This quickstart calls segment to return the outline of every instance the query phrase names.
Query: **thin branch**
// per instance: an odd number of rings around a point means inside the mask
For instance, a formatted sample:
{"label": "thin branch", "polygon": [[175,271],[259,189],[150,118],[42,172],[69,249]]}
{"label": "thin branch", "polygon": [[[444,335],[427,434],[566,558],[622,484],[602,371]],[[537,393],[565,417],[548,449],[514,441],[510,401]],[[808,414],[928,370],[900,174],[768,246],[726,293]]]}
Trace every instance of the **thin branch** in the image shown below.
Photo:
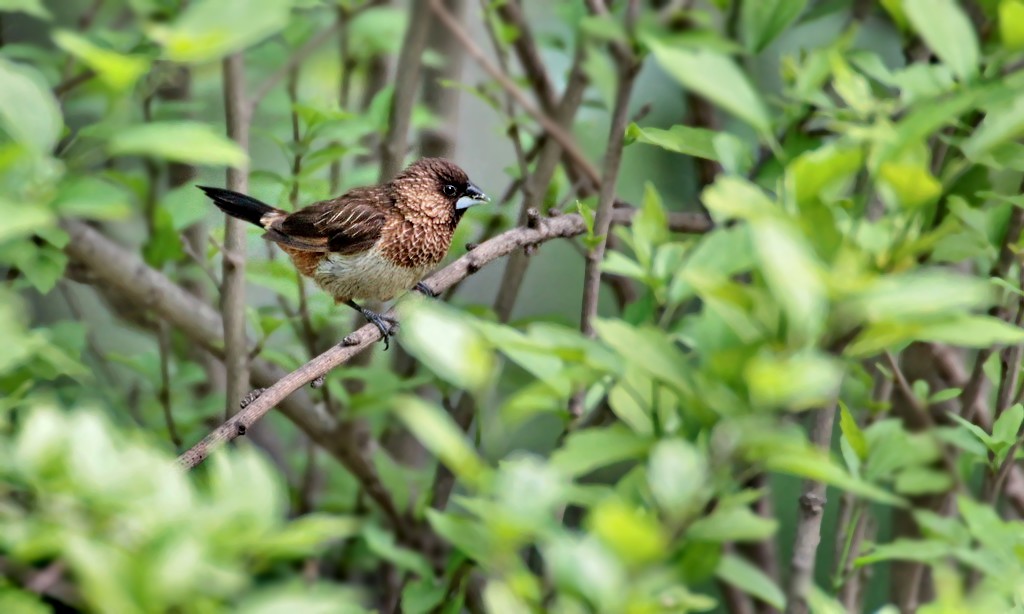
{"label": "thin branch", "polygon": [[[225,415],[229,417],[236,411],[248,385],[248,351],[246,338],[245,295],[245,277],[246,237],[245,222],[225,214],[225,234],[222,266],[221,307],[224,325],[225,361],[227,376]],[[251,117],[250,106],[245,100],[244,59],[239,52],[225,59],[223,63],[223,92],[228,136],[244,150],[248,150]],[[227,172],[227,188],[239,192],[248,192],[248,169],[229,168]]]}
{"label": "thin branch", "polygon": [[177,430],[173,414],[171,398],[170,365],[170,335],[165,322],[159,322],[157,333],[159,358],[160,362],[160,387],[157,395],[161,406],[168,433],[176,451],[180,451],[182,446],[182,440]]}
{"label": "thin branch", "polygon": [[[380,331],[375,325],[367,324],[351,333],[341,342],[277,381],[244,409],[229,419],[179,458],[179,463],[187,469],[198,465],[216,448],[246,432],[271,409],[292,393],[352,358],[380,339]],[[434,292],[441,292],[458,281],[476,272],[489,263],[527,245],[534,245],[556,238],[577,236],[585,231],[584,220],[578,215],[573,214],[540,220],[535,228],[515,228],[483,243],[428,278],[425,282]],[[710,223],[701,215],[676,213],[669,218],[675,230],[685,232],[707,232]],[[614,212],[611,220],[617,223],[628,223],[636,211],[619,209]],[[391,309],[385,315],[395,318],[395,310]]]}
{"label": "thin branch", "polygon": [[[223,322],[217,311],[171,281],[164,275],[148,266],[136,255],[115,244],[87,224],[72,220],[65,220],[60,224],[70,237],[64,251],[71,261],[89,271],[89,282],[101,287],[119,301],[153,311],[156,316],[178,329],[192,342],[218,357],[224,357]],[[402,517],[386,489],[381,482],[371,459],[373,441],[359,421],[341,422],[311,402],[307,394],[300,392],[282,400],[278,407],[285,416],[320,446],[345,466],[357,479],[366,493],[376,502],[402,536],[412,537],[413,531]],[[286,375],[282,369],[266,361],[257,359],[252,362],[250,372],[253,386],[269,387]]]}
{"label": "thin branch", "polygon": [[554,89],[547,73],[544,60],[541,56],[519,0],[508,0],[497,3],[496,10],[503,21],[513,26],[517,34],[512,44],[525,75],[540,103],[546,113],[553,114],[557,105]]}
{"label": "thin branch", "polygon": [[[428,66],[423,68],[422,97],[423,103],[432,114],[441,119],[441,127],[430,127],[422,129],[420,137],[420,155],[424,157],[451,157],[455,146],[453,135],[456,128],[460,95],[460,89],[448,86],[445,82],[457,80],[461,74],[463,53],[456,53],[456,42],[438,20],[431,18],[427,40],[427,47],[438,54],[443,60],[443,66]],[[447,9],[457,18],[461,19],[465,6],[464,0],[446,0]]]}
{"label": "thin branch", "polygon": [[467,52],[502,88],[509,92],[520,106],[530,115],[558,142],[580,170],[594,183],[599,182],[599,173],[576,143],[574,138],[553,119],[538,109],[512,80],[490,61],[469,35],[443,5],[441,0],[429,0],[431,8]]}
{"label": "thin branch", "polygon": [[401,169],[408,147],[408,138],[413,107],[418,93],[423,53],[427,43],[427,34],[430,23],[428,6],[423,2],[415,2],[397,62],[394,88],[389,114],[388,133],[381,145],[379,182],[383,183],[392,179]]}
{"label": "thin branch", "polygon": [[[523,190],[524,197],[523,204],[519,213],[519,225],[525,224],[528,210],[540,210],[542,204],[541,199],[553,177],[562,152],[559,142],[553,139],[547,139],[541,149],[533,174],[528,177],[524,175],[522,181],[530,187]],[[511,315],[529,264],[529,258],[524,251],[517,251],[512,254],[503,273],[494,305],[495,312],[500,321],[507,321]],[[555,120],[568,130],[582,102],[584,92],[588,81],[583,68],[584,51],[578,47],[563,96],[555,112]]]}
{"label": "thin branch", "polygon": [[[827,501],[826,497],[827,487],[824,483],[806,479],[799,501],[799,516],[793,548],[790,581],[787,593],[787,614],[806,614],[808,610],[807,595],[812,584],[818,547],[820,542],[822,518]],[[815,413],[810,435],[811,440],[819,449],[830,450],[836,409],[834,404],[829,407],[818,409]]]}
{"label": "thin branch", "polygon": [[[630,51],[618,58],[618,81],[601,181],[593,232],[599,239],[598,243],[589,250],[586,261],[580,327],[585,335],[594,336],[593,322],[597,315],[601,272],[601,267],[606,249],[615,197],[615,191],[622,155],[630,101],[634,82],[641,65]],[[627,18],[636,11],[637,0],[631,0],[627,10]],[[627,22],[627,30],[632,29]]]}

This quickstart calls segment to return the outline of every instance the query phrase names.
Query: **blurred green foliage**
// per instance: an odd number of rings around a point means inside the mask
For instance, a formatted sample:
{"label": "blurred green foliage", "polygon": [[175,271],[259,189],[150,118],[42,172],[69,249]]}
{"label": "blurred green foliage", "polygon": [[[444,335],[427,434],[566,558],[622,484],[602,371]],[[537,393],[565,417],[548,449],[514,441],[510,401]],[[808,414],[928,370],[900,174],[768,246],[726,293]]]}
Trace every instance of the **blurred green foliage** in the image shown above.
{"label": "blurred green foliage", "polygon": [[[1019,610],[1024,528],[1001,488],[1016,460],[1022,430],[1020,213],[1024,150],[1024,2],[928,0],[885,0],[863,14],[861,1],[715,0],[674,14],[680,3],[642,2],[635,32],[624,27],[622,0],[605,16],[591,16],[578,3],[525,7],[548,20],[536,39],[551,62],[568,63],[578,42],[586,51],[586,112],[605,123],[617,83],[607,43],[628,43],[678,108],[679,91],[718,110],[716,123],[638,120],[627,127],[627,156],[655,155],[673,176],[626,164],[637,211],[631,225],[615,227],[603,271],[628,281],[636,299],[604,311],[589,339],[562,313],[501,323],[471,289],[444,303],[415,297],[400,302],[400,344],[419,368],[399,372],[384,355],[331,373],[317,403],[365,429],[367,469],[357,478],[277,415],[265,420],[272,437],[218,451],[202,469],[186,474],[173,463],[173,436],[194,443],[220,421],[223,401],[201,342],[169,330],[148,311],[71,283],[91,279],[67,260],[62,219],[86,220],[129,245],[151,266],[215,305],[219,229],[189,178],[175,182],[173,168],[250,168],[253,194],[288,209],[376,179],[375,147],[387,132],[394,86],[379,83],[380,62],[395,58],[409,21],[405,8],[342,0],[110,0],[95,3],[0,0],[0,263],[9,274],[0,292],[0,600],[2,612],[42,612],[61,603],[87,612],[342,612],[391,607],[403,612],[690,612],[725,607],[731,590],[778,610],[837,612],[855,580],[854,604],[894,609],[885,572],[868,578],[863,569],[919,562],[932,580],[919,612]],[[345,334],[331,299],[304,290],[287,264],[252,248],[246,275],[256,293],[248,312],[255,355],[290,371]],[[269,82],[268,99],[253,110],[254,143],[246,150],[223,135],[218,60],[245,51],[252,92]],[[811,564],[815,584],[803,593],[790,589],[793,533],[805,530],[792,478],[828,485],[826,543]],[[920,347],[950,351],[992,383],[971,400],[970,384],[898,371]],[[695,193],[716,227],[699,237],[673,232],[670,218],[689,197],[672,191],[696,164],[714,164],[718,173]],[[530,119],[504,116],[495,84],[447,83],[465,93],[496,141],[517,121],[534,144]],[[545,209],[564,201],[587,221],[582,246],[594,246],[594,196],[580,195],[563,167],[545,193]],[[345,47],[311,52],[290,85],[267,80],[339,15]],[[480,208],[468,213],[453,248],[512,225],[515,212]],[[506,50],[524,34],[485,1],[485,18]],[[444,125],[444,111],[421,101],[411,113],[416,131]],[[430,454],[416,462],[386,443],[407,431]],[[809,436],[799,420],[836,413],[835,434]],[[464,403],[476,411],[475,439],[452,417]],[[365,475],[378,479],[398,516],[382,511]],[[543,291],[565,298],[564,262],[544,262],[561,277]],[[438,499],[445,470],[458,482],[449,505]],[[892,516],[907,517],[916,531],[889,534]],[[580,141],[594,141],[593,119],[575,125]],[[815,29],[832,34],[823,45],[802,43]],[[765,543],[776,558],[767,563],[748,554]],[[770,58],[778,88],[755,68]],[[434,67],[450,60],[429,51],[422,61]],[[573,399],[582,399],[583,417],[570,414]],[[758,512],[774,496],[775,513]]]}

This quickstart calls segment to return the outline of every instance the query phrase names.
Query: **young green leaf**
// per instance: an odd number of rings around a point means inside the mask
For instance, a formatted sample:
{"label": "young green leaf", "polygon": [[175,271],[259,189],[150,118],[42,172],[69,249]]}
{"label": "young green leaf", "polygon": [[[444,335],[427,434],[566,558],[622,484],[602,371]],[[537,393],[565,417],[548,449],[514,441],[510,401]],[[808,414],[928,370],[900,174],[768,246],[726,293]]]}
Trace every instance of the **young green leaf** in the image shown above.
{"label": "young green leaf", "polygon": [[223,165],[239,168],[245,165],[248,159],[246,152],[230,139],[214,130],[211,125],[194,121],[181,121],[153,122],[126,127],[112,136],[108,144],[110,155],[131,155],[150,156],[178,162],[209,165]]}
{"label": "young green leaf", "polygon": [[38,153],[50,153],[55,145],[63,125],[63,120],[61,110],[56,99],[47,86],[44,78],[35,68],[0,58],[0,122],[0,126],[13,140]]}
{"label": "young green leaf", "polygon": [[760,0],[755,2],[744,2],[740,4],[740,33],[743,40],[748,49],[756,53],[761,51],[797,19],[807,4],[807,0]]}
{"label": "young green leaf", "polygon": [[637,142],[656,146],[666,150],[691,156],[717,161],[718,156],[713,143],[716,132],[705,128],[699,128],[682,125],[675,125],[666,130],[652,127],[642,128],[633,122],[627,129],[626,135],[627,143]]}
{"label": "young green leaf", "polygon": [[231,53],[253,45],[279,31],[287,24],[292,3],[291,0],[199,0],[189,3],[172,23],[155,26],[148,32],[154,40],[163,46],[166,59],[177,62],[205,62],[219,59]]}
{"label": "young green leaf", "polygon": [[771,120],[768,111],[759,95],[741,69],[728,57],[705,49],[694,50],[671,46],[653,39],[647,41],[657,63],[672,77],[687,89],[707,98],[752,126],[762,134],[770,134]]}
{"label": "young green leaf", "polygon": [[453,473],[471,484],[478,485],[486,472],[487,468],[474,449],[466,440],[465,436],[452,419],[442,408],[416,397],[405,395],[395,400],[394,411],[407,427],[417,438],[423,446],[435,454]]}
{"label": "young green leaf", "polygon": [[785,610],[786,598],[782,591],[774,581],[759,569],[745,559],[734,554],[725,554],[720,561],[715,573],[718,579],[739,589],[755,597],[779,610]]}
{"label": "young green leaf", "polygon": [[605,428],[595,428],[574,432],[568,436],[563,445],[551,455],[551,465],[570,476],[580,476],[601,467],[628,460],[639,458],[651,448],[651,440],[632,432],[619,424]]}
{"label": "young green leaf", "polygon": [[968,80],[977,74],[979,58],[979,45],[977,36],[969,18],[955,0],[904,0],[903,8],[910,23],[935,54],[947,64],[961,80]]}
{"label": "young green leaf", "polygon": [[857,424],[854,418],[845,403],[841,401],[839,402],[840,412],[840,426],[842,435],[847,441],[860,460],[866,460],[868,455],[868,444],[863,432]]}

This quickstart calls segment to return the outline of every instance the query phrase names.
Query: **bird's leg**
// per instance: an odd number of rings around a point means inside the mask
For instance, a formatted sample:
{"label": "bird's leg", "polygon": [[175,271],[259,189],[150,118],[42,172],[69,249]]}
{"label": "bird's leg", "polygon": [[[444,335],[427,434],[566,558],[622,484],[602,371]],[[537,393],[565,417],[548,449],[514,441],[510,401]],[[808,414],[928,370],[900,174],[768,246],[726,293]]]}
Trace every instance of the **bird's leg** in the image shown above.
{"label": "bird's leg", "polygon": [[421,292],[423,294],[432,298],[437,298],[440,294],[428,287],[425,283],[421,282],[417,282],[414,290]]}
{"label": "bird's leg", "polygon": [[392,326],[395,322],[394,320],[365,308],[350,300],[346,300],[345,304],[361,313],[366,320],[374,325],[380,330],[385,346],[385,352],[389,347],[389,340],[392,335]]}

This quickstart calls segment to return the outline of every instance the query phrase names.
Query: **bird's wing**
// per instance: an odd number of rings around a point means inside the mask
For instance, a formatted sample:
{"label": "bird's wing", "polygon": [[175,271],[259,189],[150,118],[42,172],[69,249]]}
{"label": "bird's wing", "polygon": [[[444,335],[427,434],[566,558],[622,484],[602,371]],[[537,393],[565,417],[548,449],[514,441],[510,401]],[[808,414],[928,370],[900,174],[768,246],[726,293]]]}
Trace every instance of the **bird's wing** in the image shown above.
{"label": "bird's wing", "polygon": [[338,198],[313,204],[287,216],[267,229],[265,238],[304,251],[335,252],[346,254],[359,253],[372,247],[378,239],[386,219],[385,203],[390,205],[390,200],[380,188],[359,188],[350,191]]}

